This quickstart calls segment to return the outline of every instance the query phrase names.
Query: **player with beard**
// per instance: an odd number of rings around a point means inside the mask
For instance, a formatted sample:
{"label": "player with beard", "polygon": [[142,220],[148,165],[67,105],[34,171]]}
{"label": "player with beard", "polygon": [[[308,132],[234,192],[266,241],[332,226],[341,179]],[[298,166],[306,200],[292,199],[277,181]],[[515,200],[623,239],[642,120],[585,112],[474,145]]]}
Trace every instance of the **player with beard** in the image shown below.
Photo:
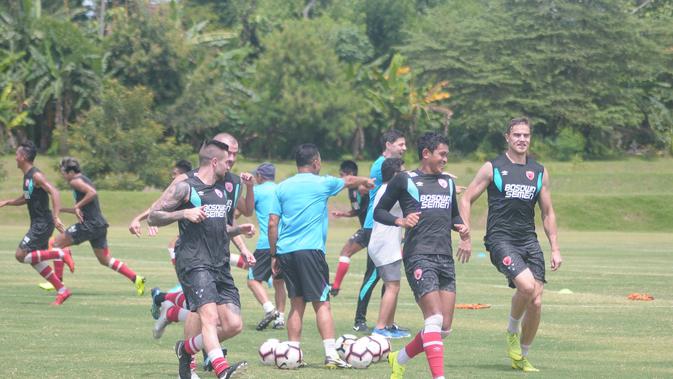
{"label": "player with beard", "polygon": [[218,378],[229,378],[247,365],[245,361],[230,365],[224,356],[219,342],[237,335],[243,329],[240,314],[240,298],[231,275],[228,254],[229,237],[251,228],[250,223],[234,228],[228,226],[227,217],[228,200],[225,194],[224,178],[229,168],[227,145],[221,142],[205,144],[199,154],[200,167],[194,176],[171,185],[152,208],[148,220],[151,226],[163,226],[178,221],[180,237],[176,247],[176,270],[190,310],[197,313],[201,326],[201,333],[184,341],[178,341],[175,350],[179,360],[179,374],[181,379],[189,379],[191,375],[190,364],[192,355],[205,348]]}

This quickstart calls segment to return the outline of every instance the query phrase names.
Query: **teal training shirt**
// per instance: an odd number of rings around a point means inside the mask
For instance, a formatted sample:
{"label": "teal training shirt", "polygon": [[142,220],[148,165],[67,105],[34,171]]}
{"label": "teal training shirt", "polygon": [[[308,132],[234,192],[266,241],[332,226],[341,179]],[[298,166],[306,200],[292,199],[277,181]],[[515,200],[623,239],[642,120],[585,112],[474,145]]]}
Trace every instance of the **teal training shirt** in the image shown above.
{"label": "teal training shirt", "polygon": [[343,179],[330,176],[321,176],[310,173],[299,173],[278,184],[274,203],[270,214],[280,215],[279,234],[277,245],[277,254],[285,254],[302,250],[320,250],[325,252],[325,244],[327,235],[328,215],[327,202],[329,197],[334,196],[344,187]]}
{"label": "teal training shirt", "polygon": [[255,185],[253,188],[255,209],[259,227],[259,238],[257,242],[256,249],[269,249],[268,230],[268,222],[269,214],[273,206],[275,199],[275,190],[278,185],[270,180],[259,185]]}
{"label": "teal training shirt", "polygon": [[380,156],[372,165],[370,172],[370,178],[374,180],[375,187],[369,191],[370,200],[368,205],[367,212],[363,228],[368,229],[372,229],[374,224],[373,212],[374,210],[374,200],[378,191],[382,185],[382,175],[381,168],[383,163],[386,158],[384,156]]}

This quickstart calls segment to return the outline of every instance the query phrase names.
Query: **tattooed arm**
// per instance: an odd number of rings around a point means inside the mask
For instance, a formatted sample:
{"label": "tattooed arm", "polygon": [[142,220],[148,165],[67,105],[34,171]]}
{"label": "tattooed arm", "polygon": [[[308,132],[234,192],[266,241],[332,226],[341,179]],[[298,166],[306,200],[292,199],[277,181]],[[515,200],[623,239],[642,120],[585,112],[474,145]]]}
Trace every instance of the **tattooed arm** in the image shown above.
{"label": "tattooed arm", "polygon": [[179,206],[185,203],[188,199],[190,187],[186,182],[178,182],[173,184],[163,193],[161,197],[151,208],[148,219],[149,226],[165,226],[179,220],[186,219],[194,223],[199,223],[205,219],[206,215],[202,207],[193,208],[180,210],[176,210]]}

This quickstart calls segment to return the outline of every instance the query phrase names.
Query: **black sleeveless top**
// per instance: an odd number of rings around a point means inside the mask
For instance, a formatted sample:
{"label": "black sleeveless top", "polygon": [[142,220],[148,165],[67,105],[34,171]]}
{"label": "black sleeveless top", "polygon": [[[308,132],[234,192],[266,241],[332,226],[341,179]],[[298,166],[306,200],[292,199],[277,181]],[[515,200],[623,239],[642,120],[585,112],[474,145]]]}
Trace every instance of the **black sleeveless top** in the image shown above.
{"label": "black sleeveless top", "polygon": [[23,176],[23,195],[27,203],[31,224],[53,224],[53,218],[52,213],[49,207],[49,195],[42,187],[36,187],[33,176],[41,171],[35,167],[33,167]]}

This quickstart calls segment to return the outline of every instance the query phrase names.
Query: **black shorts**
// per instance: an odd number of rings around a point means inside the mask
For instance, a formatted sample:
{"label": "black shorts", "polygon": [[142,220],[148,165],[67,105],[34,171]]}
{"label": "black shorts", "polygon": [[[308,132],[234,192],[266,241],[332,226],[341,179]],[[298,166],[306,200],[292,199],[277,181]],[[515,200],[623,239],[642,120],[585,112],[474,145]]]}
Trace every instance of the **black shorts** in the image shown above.
{"label": "black shorts", "polygon": [[454,260],[451,255],[441,254],[419,254],[406,257],[403,260],[407,279],[417,302],[426,294],[435,291],[446,291],[455,293],[456,289]]}
{"label": "black shorts", "polygon": [[[248,268],[248,280],[255,280],[261,282],[267,282],[272,275],[271,257],[268,249],[258,249],[254,251],[254,256],[256,261],[255,266]],[[282,276],[279,272],[278,275],[274,276],[274,279],[282,279]]]}
{"label": "black shorts", "polygon": [[305,302],[324,301],[329,301],[329,269],[323,252],[319,250],[302,250],[289,253],[276,255],[279,262],[281,272],[285,281],[289,298],[302,297]]}
{"label": "black shorts", "polygon": [[361,246],[366,248],[369,244],[370,239],[372,230],[371,228],[362,228],[358,230],[348,239],[352,242],[358,244]]}
{"label": "black shorts", "polygon": [[227,304],[235,305],[240,311],[240,299],[238,290],[236,287],[228,266],[218,269],[197,268],[177,275],[186,300],[186,305],[192,312],[196,312],[200,306],[210,303],[214,303],[218,305]]}
{"label": "black shorts", "polygon": [[86,222],[72,225],[65,232],[72,240],[74,245],[78,245],[88,240],[93,249],[103,249],[108,247],[107,240],[107,225],[99,225],[87,223]]}
{"label": "black shorts", "polygon": [[545,275],[545,266],[544,255],[538,241],[531,241],[527,243],[517,244],[507,241],[486,244],[485,245],[490,254],[490,258],[493,265],[502,273],[507,277],[509,287],[515,288],[513,279],[526,269],[530,269],[535,279],[546,284]]}
{"label": "black shorts", "polygon": [[55,228],[54,223],[36,223],[31,225],[29,230],[23,238],[19,245],[20,249],[26,252],[31,252],[37,250],[48,250],[49,240]]}

